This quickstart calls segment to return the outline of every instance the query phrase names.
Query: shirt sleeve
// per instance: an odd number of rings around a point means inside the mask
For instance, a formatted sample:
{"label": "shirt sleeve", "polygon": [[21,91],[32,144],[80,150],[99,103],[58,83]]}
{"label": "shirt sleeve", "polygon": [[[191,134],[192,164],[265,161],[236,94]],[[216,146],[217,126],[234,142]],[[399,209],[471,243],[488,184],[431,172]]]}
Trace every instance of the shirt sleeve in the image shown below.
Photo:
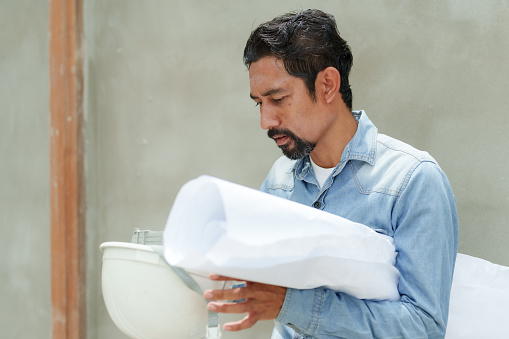
{"label": "shirt sleeve", "polygon": [[401,296],[400,302],[361,300],[344,293],[322,288],[306,290],[288,289],[283,306],[276,321],[289,326],[304,337],[331,338],[444,338],[447,321],[450,292],[458,243],[458,224],[455,200],[448,181],[441,169],[434,162],[422,162],[414,171],[401,194],[394,204],[391,218],[394,231],[394,242],[398,253],[395,266],[401,273],[398,289]]}

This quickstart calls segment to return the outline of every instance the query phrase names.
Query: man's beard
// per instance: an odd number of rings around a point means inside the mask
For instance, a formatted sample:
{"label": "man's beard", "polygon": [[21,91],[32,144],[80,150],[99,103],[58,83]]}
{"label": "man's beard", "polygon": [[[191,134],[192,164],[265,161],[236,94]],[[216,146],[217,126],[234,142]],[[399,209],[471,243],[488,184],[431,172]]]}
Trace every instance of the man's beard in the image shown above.
{"label": "man's beard", "polygon": [[282,151],[285,156],[293,160],[301,159],[312,152],[316,145],[316,144],[297,137],[294,133],[287,129],[269,129],[267,133],[269,138],[272,138],[277,135],[283,135],[289,137],[290,141],[280,146],[278,146]]}

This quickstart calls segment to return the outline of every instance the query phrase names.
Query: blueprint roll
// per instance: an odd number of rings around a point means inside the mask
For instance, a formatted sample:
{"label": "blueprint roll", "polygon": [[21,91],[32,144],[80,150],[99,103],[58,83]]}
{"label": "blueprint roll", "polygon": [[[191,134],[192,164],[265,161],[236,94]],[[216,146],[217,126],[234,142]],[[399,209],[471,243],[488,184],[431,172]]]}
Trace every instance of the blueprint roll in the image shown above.
{"label": "blueprint roll", "polygon": [[179,192],[170,212],[164,232],[164,258],[171,265],[181,267],[190,272],[203,275],[214,273],[244,280],[301,289],[309,289],[323,286],[338,291],[344,292],[361,299],[384,300],[400,300],[397,288],[399,273],[395,267],[396,254],[392,238],[378,233],[366,226],[329,213],[210,176],[201,176],[184,185]]}

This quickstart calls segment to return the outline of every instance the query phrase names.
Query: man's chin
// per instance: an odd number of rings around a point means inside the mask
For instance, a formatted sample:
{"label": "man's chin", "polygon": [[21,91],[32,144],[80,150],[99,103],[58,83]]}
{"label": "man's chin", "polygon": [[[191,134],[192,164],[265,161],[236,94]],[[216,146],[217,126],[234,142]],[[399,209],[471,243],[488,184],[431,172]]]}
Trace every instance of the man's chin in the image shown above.
{"label": "man's chin", "polygon": [[282,151],[283,155],[292,160],[298,160],[304,158],[307,154],[304,152],[299,152],[293,149],[291,149],[280,147]]}
{"label": "man's chin", "polygon": [[305,155],[299,156],[301,155],[289,154],[284,154],[285,156],[291,160],[299,160],[305,157]]}

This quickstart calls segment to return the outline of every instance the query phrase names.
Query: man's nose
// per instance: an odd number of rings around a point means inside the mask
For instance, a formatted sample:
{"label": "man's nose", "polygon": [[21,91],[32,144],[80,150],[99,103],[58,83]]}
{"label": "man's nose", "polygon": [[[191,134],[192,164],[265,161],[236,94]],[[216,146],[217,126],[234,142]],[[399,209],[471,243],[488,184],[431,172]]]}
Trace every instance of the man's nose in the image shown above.
{"label": "man's nose", "polygon": [[260,124],[262,129],[266,130],[279,127],[281,123],[281,121],[274,109],[270,107],[265,107],[261,106],[260,109]]}

